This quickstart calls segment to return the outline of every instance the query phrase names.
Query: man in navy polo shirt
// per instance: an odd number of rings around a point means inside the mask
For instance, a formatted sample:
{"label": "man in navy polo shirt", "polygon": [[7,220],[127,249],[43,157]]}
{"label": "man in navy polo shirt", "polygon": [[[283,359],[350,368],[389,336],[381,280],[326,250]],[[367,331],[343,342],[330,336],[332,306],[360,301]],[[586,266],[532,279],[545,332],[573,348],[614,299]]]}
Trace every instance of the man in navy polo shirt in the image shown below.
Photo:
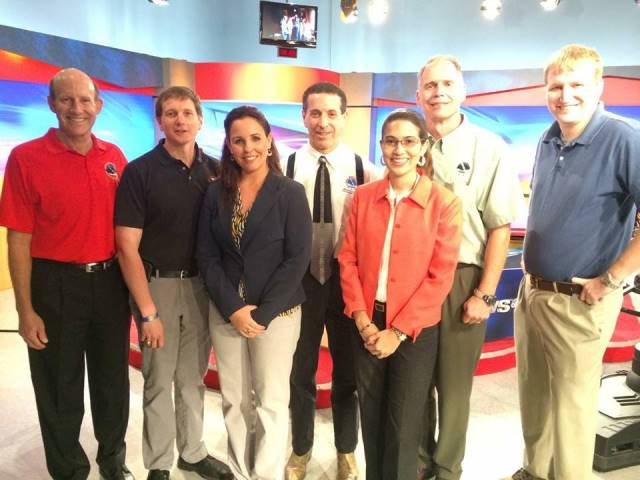
{"label": "man in navy polo shirt", "polygon": [[130,315],[127,292],[115,258],[113,223],[113,207],[116,188],[126,160],[118,147],[95,137],[91,131],[102,104],[97,86],[84,72],[72,68],[59,71],[50,82],[48,104],[58,120],[58,128],[51,128],[45,136],[17,146],[9,155],[0,207],[0,224],[8,228],[9,267],[13,284],[19,320],[19,332],[27,344],[31,374],[49,474],[55,479],[85,480],[89,475],[90,463],[78,439],[84,411],[84,377],[86,360],[94,433],[99,445],[97,457],[101,478],[122,480],[134,478],[124,464],[129,405],[128,354]]}
{"label": "man in navy polo shirt", "polygon": [[208,296],[198,273],[194,256],[196,233],[200,209],[208,183],[217,176],[217,162],[202,152],[195,141],[202,124],[201,100],[187,87],[170,87],[160,94],[156,103],[156,118],[165,138],[152,150],[129,164],[125,170],[117,192],[115,212],[116,239],[121,267],[132,297],[142,352],[142,370],[145,382],[143,400],[144,417],[143,434],[143,457],[149,480],[168,480],[172,469],[175,441],[179,453],[178,468],[196,473],[206,479],[233,478],[225,465],[209,455],[203,440],[204,376],[207,370],[211,347],[208,326]]}
{"label": "man in navy polo shirt", "polygon": [[621,281],[640,268],[640,237],[630,241],[636,209],[640,202],[640,124],[608,113],[599,102],[603,89],[603,61],[594,49],[579,45],[568,45],[555,54],[545,68],[545,83],[548,108],[556,120],[543,135],[537,149],[532,182],[532,192],[524,251],[525,274],[514,317],[522,426],[526,449],[524,467],[509,478],[520,480],[538,479],[585,480],[592,478],[598,396],[602,357],[614,329],[622,301]]}

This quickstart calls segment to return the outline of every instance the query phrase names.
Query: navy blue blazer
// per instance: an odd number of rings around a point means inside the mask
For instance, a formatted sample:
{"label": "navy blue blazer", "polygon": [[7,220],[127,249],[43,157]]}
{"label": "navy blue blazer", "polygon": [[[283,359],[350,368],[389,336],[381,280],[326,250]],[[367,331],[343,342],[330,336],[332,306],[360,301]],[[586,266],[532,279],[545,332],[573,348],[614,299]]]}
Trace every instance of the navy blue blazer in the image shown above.
{"label": "navy blue blazer", "polygon": [[[223,207],[221,181],[217,180],[209,185],[201,211],[198,236],[197,255],[198,264],[210,297],[225,318],[249,303],[258,307],[250,313],[256,322],[267,327],[272,319],[284,311],[303,302],[306,298],[302,286],[302,278],[310,262],[312,233],[310,212],[303,185],[270,171],[249,212],[239,250],[234,244],[231,232],[232,209]],[[239,296],[238,289],[240,278],[244,278],[246,290],[246,301]]]}

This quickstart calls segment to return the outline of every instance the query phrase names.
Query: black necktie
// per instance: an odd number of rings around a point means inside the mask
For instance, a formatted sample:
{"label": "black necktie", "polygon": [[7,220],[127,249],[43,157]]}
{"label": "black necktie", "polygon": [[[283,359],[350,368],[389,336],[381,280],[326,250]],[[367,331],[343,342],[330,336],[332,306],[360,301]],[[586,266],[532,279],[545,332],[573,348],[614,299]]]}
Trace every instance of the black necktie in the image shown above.
{"label": "black necktie", "polygon": [[317,279],[319,283],[324,284],[331,274],[331,262],[333,255],[333,220],[331,200],[331,190],[329,172],[325,157],[321,156],[318,161],[319,165],[317,171],[314,191],[313,214],[313,229],[312,252],[310,271],[313,276]]}

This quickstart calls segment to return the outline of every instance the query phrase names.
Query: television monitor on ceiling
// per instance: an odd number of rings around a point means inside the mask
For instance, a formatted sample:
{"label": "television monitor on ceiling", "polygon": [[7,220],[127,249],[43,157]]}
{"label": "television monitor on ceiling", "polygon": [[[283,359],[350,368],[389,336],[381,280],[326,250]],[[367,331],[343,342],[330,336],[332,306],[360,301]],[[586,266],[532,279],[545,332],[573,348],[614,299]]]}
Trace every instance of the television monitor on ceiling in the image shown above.
{"label": "television monitor on ceiling", "polygon": [[289,47],[315,48],[317,39],[317,7],[313,6],[267,1],[260,1],[260,43]]}

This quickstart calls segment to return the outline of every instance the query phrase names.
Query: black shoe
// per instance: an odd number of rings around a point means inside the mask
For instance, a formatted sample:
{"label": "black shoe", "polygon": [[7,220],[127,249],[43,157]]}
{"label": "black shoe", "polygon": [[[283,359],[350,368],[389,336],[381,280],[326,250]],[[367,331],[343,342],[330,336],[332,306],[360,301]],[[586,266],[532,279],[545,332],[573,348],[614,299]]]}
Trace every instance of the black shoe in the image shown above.
{"label": "black shoe", "polygon": [[209,455],[208,455],[197,463],[188,463],[180,457],[177,464],[179,469],[197,473],[199,476],[207,480],[233,480],[234,476],[226,465],[222,462]]}
{"label": "black shoe", "polygon": [[121,467],[120,472],[117,473],[116,476],[112,476],[106,475],[100,468],[100,480],[135,480],[135,477],[124,463]]}
{"label": "black shoe", "polygon": [[170,480],[170,471],[166,470],[151,469],[148,474],[147,479],[148,480]]}

